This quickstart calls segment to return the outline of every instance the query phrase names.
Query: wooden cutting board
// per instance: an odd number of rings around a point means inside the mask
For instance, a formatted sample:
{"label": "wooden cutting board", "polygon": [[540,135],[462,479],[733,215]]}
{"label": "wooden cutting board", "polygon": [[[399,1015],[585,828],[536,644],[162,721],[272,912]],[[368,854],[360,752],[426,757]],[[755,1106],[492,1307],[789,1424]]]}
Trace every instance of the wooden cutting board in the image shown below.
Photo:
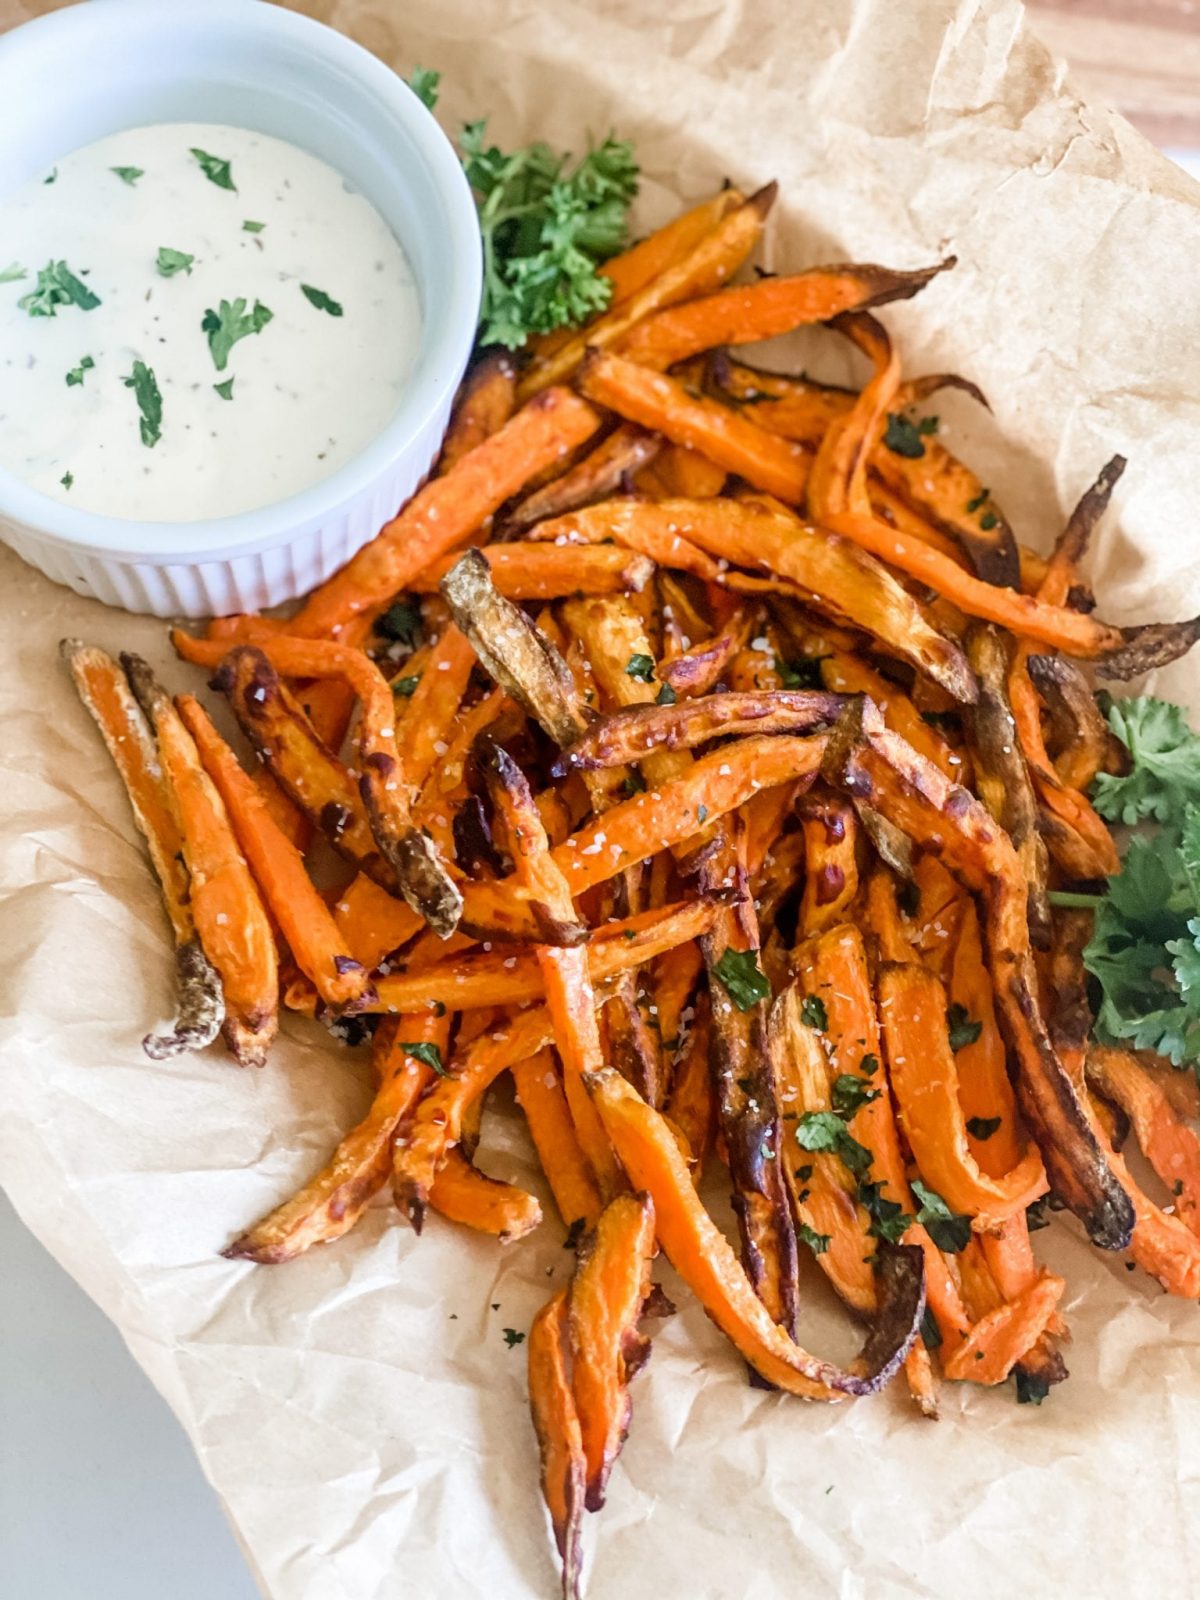
{"label": "wooden cutting board", "polygon": [[1030,0],[1027,11],[1038,33],[1051,48],[1069,62],[1081,84],[1111,103],[1158,146],[1200,150],[1200,0]]}

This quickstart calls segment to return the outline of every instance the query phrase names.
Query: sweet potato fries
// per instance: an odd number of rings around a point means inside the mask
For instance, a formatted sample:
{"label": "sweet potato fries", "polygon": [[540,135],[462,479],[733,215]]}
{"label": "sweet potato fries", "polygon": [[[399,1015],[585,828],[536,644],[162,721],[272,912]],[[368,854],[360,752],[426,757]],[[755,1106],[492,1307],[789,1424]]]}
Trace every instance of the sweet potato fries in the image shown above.
{"label": "sweet potato fries", "polygon": [[[940,292],[941,265],[819,267],[730,286],[760,238],[775,196],[772,185],[748,198],[728,188],[607,264],[612,303],[591,324],[535,339],[522,360],[485,352],[467,378],[434,475],[369,544],[288,618],[219,618],[201,639],[175,631],[177,654],[207,672],[260,764],[255,771],[191,693],[172,699],[143,661],[64,642],[68,668],[115,761],[160,883],[178,953],[178,1023],[145,1046],[159,1060],[224,1036],[238,1063],[263,1065],[283,1007],[370,1040],[375,1086],[371,1106],[302,1189],[219,1249],[246,1263],[277,1265],[344,1235],[385,1190],[418,1232],[432,1213],[505,1244],[560,1224],[577,1250],[574,1276],[528,1328],[529,1389],[545,1496],[569,1600],[580,1584],[583,1512],[598,1510],[632,1416],[630,1382],[651,1351],[645,1317],[670,1311],[651,1274],[659,1248],[761,1385],[827,1404],[873,1395],[901,1371],[920,1414],[936,1417],[940,1382],[1004,1383],[1038,1402],[1063,1378],[1063,1280],[1040,1264],[1030,1235],[1049,1194],[1106,1251],[1126,1251],[1174,1294],[1200,1296],[1200,1142],[1161,1062],[1093,1045],[1081,959],[1090,913],[1060,907],[1118,865],[1114,842],[1084,791],[1113,757],[1087,672],[1121,677],[1186,651],[1200,622],[1120,629],[1097,618],[1077,567],[1124,464],[1106,467],[1049,561],[1024,547],[972,470],[945,448],[926,403],[958,376],[908,377],[872,306]],[[861,391],[745,365],[727,349],[821,323],[871,363]],[[548,1185],[541,1199],[477,1167],[480,1112],[493,1084],[507,1073]],[[862,1331],[860,1355],[846,1366],[804,1348],[806,1290],[822,1272]],[[1119,1152],[1118,1126],[1129,1126],[1149,1165],[1142,1189]],[[735,1245],[711,1214],[722,1185],[738,1222]]]}

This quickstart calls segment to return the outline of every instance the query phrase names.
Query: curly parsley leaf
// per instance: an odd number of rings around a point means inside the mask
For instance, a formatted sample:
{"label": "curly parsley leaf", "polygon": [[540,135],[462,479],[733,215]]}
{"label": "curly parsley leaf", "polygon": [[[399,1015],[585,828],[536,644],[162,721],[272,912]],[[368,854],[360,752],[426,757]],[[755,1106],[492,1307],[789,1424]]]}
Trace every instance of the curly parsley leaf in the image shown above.
{"label": "curly parsley leaf", "polygon": [[796,1138],[801,1148],[814,1153],[827,1152],[835,1154],[855,1176],[862,1177],[869,1170],[872,1159],[870,1151],[850,1135],[843,1118],[834,1111],[809,1112],[797,1119]]}
{"label": "curly parsley leaf", "polygon": [[466,124],[459,139],[464,169],[477,201],[484,252],[484,287],[479,341],[518,349],[530,335],[581,322],[608,306],[613,286],[596,272],[599,265],[622,246],[627,236],[629,206],[637,190],[638,169],[629,143],[609,137],[574,165],[541,142],[508,153],[486,142],[484,120]]}
{"label": "curly parsley leaf", "polygon": [[439,92],[441,75],[439,71],[416,65],[407,81],[408,86],[430,112],[436,108]]}
{"label": "curly parsley leaf", "polygon": [[131,375],[122,380],[125,387],[133,390],[140,414],[140,434],[143,445],[152,449],[161,437],[161,427],[163,414],[162,399],[153,370],[140,360],[134,360]]}
{"label": "curly parsley leaf", "polygon": [[247,311],[245,298],[240,297],[232,302],[220,300],[218,312],[207,308],[200,324],[202,331],[206,333],[215,367],[219,371],[225,371],[232,347],[243,338],[260,332],[272,320],[273,312],[256,300],[252,310]]}
{"label": "curly parsley leaf", "polygon": [[195,159],[210,182],[224,189],[236,192],[236,186],[232,180],[230,160],[216,156],[196,147],[190,147],[190,152]]}
{"label": "curly parsley leaf", "polygon": [[189,274],[196,256],[168,247],[158,247],[156,263],[159,274],[169,278],[182,270]]}
{"label": "curly parsley leaf", "polygon": [[316,309],[324,311],[331,316],[339,318],[343,316],[343,309],[342,305],[330,297],[325,291],[307,284],[301,283],[300,288],[305,297]]}
{"label": "curly parsley leaf", "polygon": [[887,418],[884,443],[893,453],[909,459],[919,459],[925,455],[923,436],[935,434],[939,426],[937,417],[928,417],[915,422],[900,413],[890,413]]}
{"label": "curly parsley leaf", "polygon": [[758,964],[757,952],[753,950],[738,951],[728,947],[713,967],[713,971],[727,992],[734,1005],[741,1011],[749,1011],[759,1002],[768,998],[771,992],[769,983]]}
{"label": "curly parsley leaf", "polygon": [[18,300],[18,307],[32,316],[55,317],[59,306],[73,305],[84,311],[90,311],[101,304],[101,300],[68,267],[65,261],[51,261],[39,271],[35,288]]}
{"label": "curly parsley leaf", "polygon": [[1162,823],[1177,822],[1185,803],[1200,803],[1200,737],[1188,725],[1182,707],[1150,696],[1112,702],[1108,716],[1110,729],[1129,750],[1133,770],[1125,777],[1099,773],[1092,793],[1096,809],[1106,818],[1130,824],[1150,818]]}

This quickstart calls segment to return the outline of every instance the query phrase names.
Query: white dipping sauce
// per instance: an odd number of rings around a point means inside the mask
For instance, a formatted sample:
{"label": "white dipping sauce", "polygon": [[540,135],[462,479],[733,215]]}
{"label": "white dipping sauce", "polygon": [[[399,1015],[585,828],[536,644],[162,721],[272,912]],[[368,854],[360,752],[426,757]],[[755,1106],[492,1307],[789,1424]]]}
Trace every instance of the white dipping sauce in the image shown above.
{"label": "white dipping sauce", "polygon": [[[47,495],[92,512],[128,519],[184,522],[237,514],[283,499],[322,480],[362,450],[391,419],[415,359],[422,329],[419,299],[408,258],[380,214],[330,166],[287,142],[229,126],[178,123],[133,129],[84,147],[0,202],[0,279],[17,266],[27,275],[0,282],[0,466]],[[19,301],[37,291],[39,270],[62,261],[97,306],[54,302],[54,315],[30,315]],[[242,298],[248,326],[257,303],[272,315],[232,345],[220,370],[202,322]],[[233,191],[211,180],[192,147],[228,162]],[[161,422],[155,425],[148,383],[126,387],[138,361],[151,371],[161,399]],[[161,248],[195,258],[165,277],[157,262]],[[341,316],[311,302],[302,284],[341,308]],[[132,182],[110,169],[142,169]],[[152,411],[144,430],[143,400]]]}

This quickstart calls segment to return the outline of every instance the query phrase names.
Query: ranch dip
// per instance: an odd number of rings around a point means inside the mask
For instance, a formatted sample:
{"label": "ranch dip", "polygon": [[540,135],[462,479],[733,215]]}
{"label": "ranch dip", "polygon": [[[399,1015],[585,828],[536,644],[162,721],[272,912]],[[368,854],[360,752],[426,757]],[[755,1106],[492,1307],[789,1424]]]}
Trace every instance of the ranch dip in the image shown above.
{"label": "ranch dip", "polygon": [[369,444],[391,418],[416,358],[422,316],[412,270],[402,247],[375,208],[329,165],[284,141],[227,125],[173,123],[129,130],[77,150],[0,202],[0,466],[47,495],[92,512],[128,519],[185,522],[233,515],[281,500],[327,477]]}

